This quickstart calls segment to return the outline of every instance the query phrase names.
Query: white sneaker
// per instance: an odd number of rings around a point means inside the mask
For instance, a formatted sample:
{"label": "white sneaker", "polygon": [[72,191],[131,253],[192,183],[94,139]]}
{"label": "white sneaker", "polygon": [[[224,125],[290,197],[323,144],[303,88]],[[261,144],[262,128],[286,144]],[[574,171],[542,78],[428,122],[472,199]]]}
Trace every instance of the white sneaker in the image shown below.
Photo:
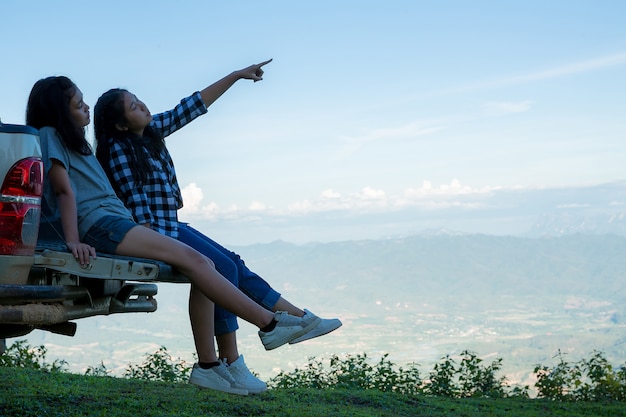
{"label": "white sneaker", "polygon": [[322,321],[319,317],[312,315],[301,317],[293,316],[284,311],[274,312],[274,318],[277,322],[276,326],[271,332],[264,332],[259,330],[258,334],[266,350],[271,350],[281,346],[305,334],[317,326]]}
{"label": "white sneaker", "polygon": [[238,384],[246,389],[251,394],[258,394],[267,390],[267,386],[265,382],[256,377],[249,369],[245,363],[243,355],[240,355],[238,359],[229,365],[227,364],[225,359],[222,361],[233,378]]}
{"label": "white sneaker", "polygon": [[208,369],[201,369],[197,363],[193,365],[193,368],[191,373],[189,382],[198,386],[228,393],[239,395],[247,395],[249,391],[235,381],[235,380],[222,362],[217,366]]}
{"label": "white sneaker", "polygon": [[[320,319],[321,321],[319,325],[303,335],[289,342],[290,344],[294,344],[330,333],[331,332],[342,326],[342,322],[336,318],[331,319]],[[305,314],[303,318],[309,316],[318,317],[308,310],[304,309]]]}

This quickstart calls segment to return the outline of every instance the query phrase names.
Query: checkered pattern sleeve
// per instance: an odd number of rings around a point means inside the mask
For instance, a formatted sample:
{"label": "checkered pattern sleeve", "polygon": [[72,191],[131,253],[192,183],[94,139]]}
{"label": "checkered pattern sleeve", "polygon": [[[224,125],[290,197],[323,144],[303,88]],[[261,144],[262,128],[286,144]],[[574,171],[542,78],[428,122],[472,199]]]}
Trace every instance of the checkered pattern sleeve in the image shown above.
{"label": "checkered pattern sleeve", "polygon": [[151,126],[158,131],[163,139],[201,115],[205,114],[207,110],[206,106],[202,100],[200,93],[197,92],[192,95],[181,100],[179,104],[174,109],[159,114],[153,115]]}
{"label": "checkered pattern sleeve", "polygon": [[135,181],[131,166],[131,153],[130,149],[116,141],[110,143],[110,154],[109,165],[113,183],[117,194],[124,204],[132,213],[138,224],[154,224],[154,218],[149,203],[148,197],[141,186]]}

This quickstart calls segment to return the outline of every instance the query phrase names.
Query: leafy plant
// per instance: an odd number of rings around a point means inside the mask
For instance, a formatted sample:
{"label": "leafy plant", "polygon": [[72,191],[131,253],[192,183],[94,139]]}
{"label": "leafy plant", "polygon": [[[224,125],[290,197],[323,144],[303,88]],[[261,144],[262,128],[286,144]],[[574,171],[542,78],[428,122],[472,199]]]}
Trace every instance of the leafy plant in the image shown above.
{"label": "leafy plant", "polygon": [[502,398],[510,396],[528,397],[528,387],[516,387],[509,392],[505,377],[496,377],[497,372],[502,368],[502,358],[497,359],[485,367],[476,353],[466,350],[461,353],[460,363],[448,355],[444,356],[440,362],[436,363],[427,380],[423,381],[416,363],[409,364],[407,368],[398,367],[388,359],[388,353],[372,366],[366,354],[350,355],[342,358],[336,355],[331,356],[328,361],[329,368],[325,369],[325,361],[315,358],[310,358],[306,366],[287,373],[282,372],[270,381],[270,385],[276,388],[332,388],[374,390],[414,395],[420,394],[449,397],[481,397]]}
{"label": "leafy plant", "polygon": [[316,388],[316,389],[329,387],[331,385],[328,374],[325,370],[321,359],[315,358],[309,358],[308,362],[304,366],[303,368],[296,368],[291,372],[282,371],[276,376],[269,381],[269,384],[275,388]]}
{"label": "leafy plant", "polygon": [[[371,365],[366,354],[357,354],[344,357],[333,355],[326,361],[316,358],[310,358],[308,363],[302,368],[297,368],[291,372],[282,372],[270,380],[269,384],[275,388],[331,388],[371,390],[372,389],[384,392],[397,392],[405,394],[415,394],[419,392],[422,384],[416,364],[410,364],[407,369],[397,368],[395,364],[388,360],[388,354],[384,355],[375,365]],[[325,361],[328,365],[328,369],[325,368]]]}
{"label": "leafy plant", "polygon": [[161,346],[154,354],[146,354],[146,359],[143,363],[138,365],[134,364],[129,364],[124,373],[124,377],[134,379],[152,380],[170,382],[187,382],[191,369],[184,360],[178,359],[174,360],[165,347]]}
{"label": "leafy plant", "polygon": [[504,388],[507,385],[505,377],[496,377],[496,373],[502,368],[502,358],[498,358],[486,367],[481,365],[482,360],[473,352],[466,350],[461,353],[462,357],[458,371],[459,387],[460,389],[459,396],[464,397],[489,397],[502,398],[507,395]]}
{"label": "leafy plant", "polygon": [[102,361],[98,366],[95,367],[89,366],[85,372],[85,375],[90,376],[96,376],[100,377],[109,376],[110,372],[110,371],[106,369],[106,367]]}
{"label": "leafy plant", "polygon": [[460,397],[502,398],[511,396],[520,397],[528,397],[528,387],[509,387],[505,377],[496,377],[497,372],[502,369],[502,358],[497,358],[490,364],[486,366],[482,364],[483,360],[474,352],[465,349],[460,355],[460,359],[458,363],[449,355],[442,357],[440,362],[436,363],[423,387],[424,393],[435,396]]}
{"label": "leafy plant", "polygon": [[577,399],[582,400],[598,401],[609,400],[617,400],[621,401],[626,400],[626,362],[617,373],[614,371],[612,366],[601,352],[593,351],[591,358],[579,360],[579,367],[582,369],[587,381],[580,386],[576,391]]}
{"label": "leafy plant", "polygon": [[580,369],[568,363],[565,359],[563,353],[559,350],[555,356],[558,360],[557,365],[553,368],[543,365],[537,365],[533,371],[537,377],[537,382],[534,384],[538,391],[538,396],[541,397],[556,400],[565,400],[570,398],[570,391],[573,386],[579,385],[580,379]]}
{"label": "leafy plant", "polygon": [[429,374],[429,379],[425,387],[425,393],[435,396],[457,397],[459,390],[455,381],[456,363],[449,355],[445,355],[439,362],[435,364],[433,369]]}
{"label": "leafy plant", "polygon": [[66,370],[67,362],[63,360],[55,360],[51,363],[46,362],[47,349],[42,345],[34,347],[28,345],[26,340],[18,340],[13,343],[4,353],[0,355],[0,366],[9,367],[16,367],[25,368],[55,372],[62,372]]}
{"label": "leafy plant", "polygon": [[422,382],[418,368],[418,364],[414,363],[408,364],[406,369],[401,367],[395,369],[395,365],[387,359],[388,355],[386,353],[374,367],[373,371],[371,387],[380,391],[385,392],[395,391],[405,394],[417,394],[422,392]]}
{"label": "leafy plant", "polygon": [[617,372],[600,351],[593,351],[591,358],[581,360],[575,363],[568,363],[565,359],[563,353],[559,350],[555,356],[559,362],[553,368],[543,365],[537,365],[534,370],[537,377],[536,385],[539,397],[555,400],[580,401],[594,401],[613,400],[622,401],[626,400],[626,362]]}

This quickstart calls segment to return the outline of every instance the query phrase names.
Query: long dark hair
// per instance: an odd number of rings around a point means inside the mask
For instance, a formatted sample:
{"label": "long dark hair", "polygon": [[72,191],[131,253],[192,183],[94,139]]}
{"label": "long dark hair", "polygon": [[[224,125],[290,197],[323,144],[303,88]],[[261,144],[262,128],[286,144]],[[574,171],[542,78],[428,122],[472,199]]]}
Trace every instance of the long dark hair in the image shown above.
{"label": "long dark hair", "polygon": [[127,131],[118,130],[117,125],[123,126],[127,123],[125,112],[124,93],[128,93],[125,89],[116,88],[106,91],[98,100],[94,109],[94,127],[96,143],[96,157],[104,169],[115,189],[117,183],[113,180],[110,165],[110,152],[112,144],[116,142],[128,150],[134,166],[139,169],[133,169],[133,178],[137,183],[142,184],[147,180],[147,172],[152,169],[149,162],[150,155],[160,161],[160,152],[165,148],[164,138],[157,133],[157,131],[150,126],[145,127],[143,137]]}
{"label": "long dark hair", "polygon": [[39,129],[47,126],[55,128],[67,147],[83,155],[89,155],[93,152],[85,137],[85,129],[81,126],[76,126],[70,114],[69,103],[78,90],[77,86],[66,76],[52,76],[40,80],[35,83],[29,95],[26,113],[26,124]]}

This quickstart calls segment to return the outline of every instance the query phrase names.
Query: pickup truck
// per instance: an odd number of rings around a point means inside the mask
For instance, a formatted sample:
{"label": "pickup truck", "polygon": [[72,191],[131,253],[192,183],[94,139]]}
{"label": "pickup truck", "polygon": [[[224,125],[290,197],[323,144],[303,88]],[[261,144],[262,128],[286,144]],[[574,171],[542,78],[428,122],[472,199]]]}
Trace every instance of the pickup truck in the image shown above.
{"label": "pickup truck", "polygon": [[44,174],[38,131],[28,126],[4,124],[0,124],[0,354],[6,345],[5,338],[19,337],[38,329],[71,336],[76,332],[75,320],[92,316],[136,312],[155,312],[158,305],[154,297],[157,293],[157,282],[190,282],[167,264],[158,261],[101,254],[88,266],[82,267],[74,258],[61,238],[38,238],[42,212],[41,208]]}

